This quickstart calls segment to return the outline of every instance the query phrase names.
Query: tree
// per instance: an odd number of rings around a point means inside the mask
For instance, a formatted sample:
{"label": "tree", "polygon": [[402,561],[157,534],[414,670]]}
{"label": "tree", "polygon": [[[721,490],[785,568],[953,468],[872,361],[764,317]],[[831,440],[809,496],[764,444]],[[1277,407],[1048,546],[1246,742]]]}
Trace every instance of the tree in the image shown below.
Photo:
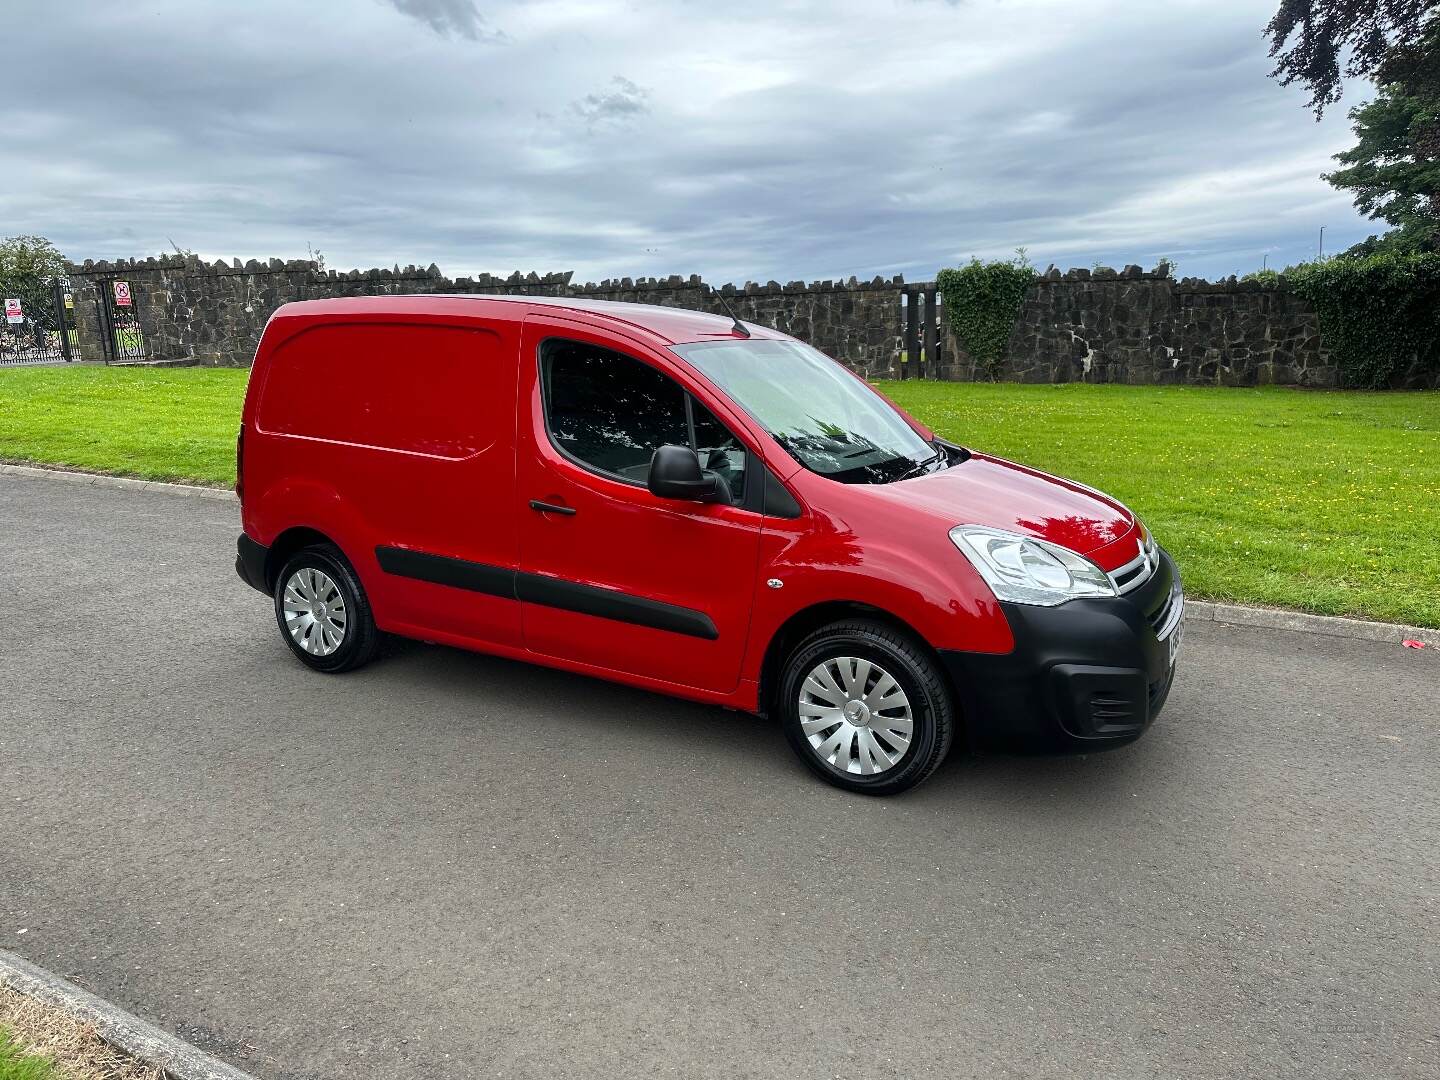
{"label": "tree", "polygon": [[7,238],[0,242],[0,281],[33,280],[49,283],[65,275],[65,259],[52,242],[40,236],[23,235]]}
{"label": "tree", "polygon": [[[1286,86],[1299,82],[1311,92],[1309,104],[1319,118],[1325,107],[1341,99],[1343,77],[1372,77],[1392,49],[1404,48],[1417,42],[1436,21],[1440,0],[1281,0],[1279,9],[1264,31],[1270,42],[1270,55],[1278,60],[1271,74]],[[1342,53],[1349,52],[1342,65]]]}
{"label": "tree", "polygon": [[1358,143],[1335,157],[1344,167],[1324,176],[1333,186],[1353,192],[1356,209],[1368,216],[1384,220],[1395,228],[1383,237],[1373,237],[1352,251],[1355,255],[1387,250],[1398,252],[1440,250],[1440,22],[1435,23],[1420,41],[1395,49],[1376,71],[1377,95],[1374,100],[1349,111]]}

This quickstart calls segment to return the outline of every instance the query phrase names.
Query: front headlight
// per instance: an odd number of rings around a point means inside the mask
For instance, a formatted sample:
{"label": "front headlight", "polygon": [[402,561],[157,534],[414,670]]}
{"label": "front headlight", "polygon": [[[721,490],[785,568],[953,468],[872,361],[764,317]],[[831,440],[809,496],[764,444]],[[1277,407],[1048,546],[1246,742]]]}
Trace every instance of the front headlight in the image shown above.
{"label": "front headlight", "polygon": [[950,530],[949,535],[956,546],[971,562],[1000,600],[1042,606],[1055,606],[1075,598],[1116,596],[1117,592],[1108,575],[1092,562],[1065,548],[1041,540],[982,526],[960,525]]}

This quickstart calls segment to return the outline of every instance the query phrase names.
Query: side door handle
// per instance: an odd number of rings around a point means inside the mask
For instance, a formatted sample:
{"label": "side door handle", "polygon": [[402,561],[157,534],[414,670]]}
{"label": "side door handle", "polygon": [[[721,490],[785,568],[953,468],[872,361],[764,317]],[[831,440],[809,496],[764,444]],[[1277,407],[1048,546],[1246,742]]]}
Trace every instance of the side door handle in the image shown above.
{"label": "side door handle", "polygon": [[529,503],[530,508],[538,512],[554,513],[571,517],[577,513],[576,508],[549,503],[533,498]]}

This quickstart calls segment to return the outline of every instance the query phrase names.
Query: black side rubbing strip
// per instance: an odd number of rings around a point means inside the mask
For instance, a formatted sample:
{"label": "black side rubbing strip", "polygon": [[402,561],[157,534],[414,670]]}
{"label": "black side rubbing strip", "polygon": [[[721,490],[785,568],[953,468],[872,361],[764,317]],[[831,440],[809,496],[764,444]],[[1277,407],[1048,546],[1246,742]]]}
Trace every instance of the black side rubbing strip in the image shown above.
{"label": "black side rubbing strip", "polygon": [[702,612],[620,592],[535,574],[519,573],[516,579],[516,595],[524,601],[673,632],[709,640],[718,639],[718,631],[712,620]]}
{"label": "black side rubbing strip", "polygon": [[376,547],[376,555],[382,570],[391,574],[512,599],[516,598],[515,583],[515,571],[485,564],[398,548]]}
{"label": "black side rubbing strip", "polygon": [[448,557],[395,548],[376,547],[376,555],[382,570],[387,573],[653,628],[708,640],[718,640],[718,628],[703,612],[613,590]]}

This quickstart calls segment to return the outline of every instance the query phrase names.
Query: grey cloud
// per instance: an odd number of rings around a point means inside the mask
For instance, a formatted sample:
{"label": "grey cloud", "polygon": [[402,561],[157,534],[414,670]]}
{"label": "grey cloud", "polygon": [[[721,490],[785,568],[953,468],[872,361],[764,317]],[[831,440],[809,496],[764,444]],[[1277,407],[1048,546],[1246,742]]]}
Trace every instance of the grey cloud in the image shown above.
{"label": "grey cloud", "polygon": [[624,124],[648,112],[650,91],[619,75],[612,78],[608,89],[602,92],[588,94],[571,104],[571,110],[590,126],[603,123]]}
{"label": "grey cloud", "polygon": [[473,41],[503,39],[503,33],[489,29],[474,0],[383,0],[402,14],[419,20],[442,37],[454,34]]}
{"label": "grey cloud", "polygon": [[[233,34],[224,12],[181,0],[151,0],[157,14],[141,19],[121,5],[52,11],[27,23],[28,43],[0,66],[0,100],[7,101],[6,182],[0,189],[3,231],[44,233],[77,258],[156,254],[174,242],[213,257],[300,257],[311,243],[336,267],[436,262],[449,273],[574,268],[581,277],[699,272],[716,281],[903,273],[915,280],[972,255],[1003,256],[1025,244],[1036,262],[1086,266],[1178,258],[1184,273],[1225,274],[1311,255],[1322,223],[1330,251],[1376,231],[1317,177],[1349,137],[1340,115],[1315,125],[1298,95],[1276,88],[1247,0],[1213,0],[1201,25],[1161,4],[1123,18],[1118,0],[1102,20],[1087,5],[1050,8],[1027,34],[1033,3],[926,8],[927,48],[915,50],[913,31],[858,0],[830,0],[823,20],[781,4],[735,10],[637,0],[486,6],[509,35],[507,49],[460,48],[461,32],[407,34],[404,62],[396,62],[394,14],[381,5],[299,5],[253,0],[255,21],[284,33]],[[743,18],[762,22],[737,52],[733,29]],[[68,78],[49,77],[60,57]]]}

